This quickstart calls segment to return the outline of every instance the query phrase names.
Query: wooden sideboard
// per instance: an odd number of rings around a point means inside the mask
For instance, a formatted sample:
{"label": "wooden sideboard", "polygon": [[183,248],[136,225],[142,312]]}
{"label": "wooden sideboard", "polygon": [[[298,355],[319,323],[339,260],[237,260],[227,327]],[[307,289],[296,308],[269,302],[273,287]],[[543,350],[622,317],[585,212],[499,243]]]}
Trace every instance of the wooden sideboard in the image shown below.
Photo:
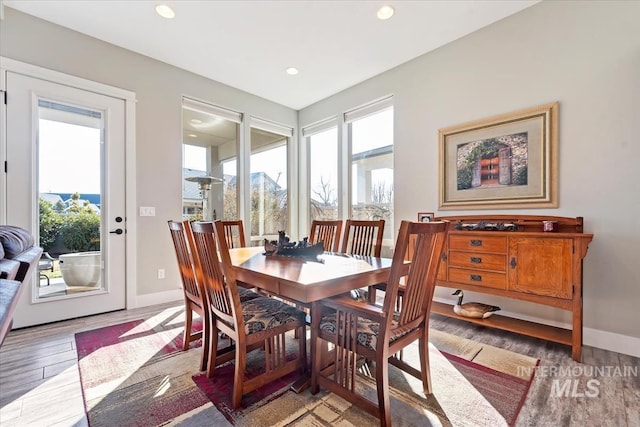
{"label": "wooden sideboard", "polygon": [[[583,320],[582,301],[582,263],[593,235],[583,233],[583,218],[522,215],[469,215],[465,216],[442,216],[434,219],[450,221],[453,225],[448,235],[438,274],[437,286],[459,289],[511,298],[554,307],[572,312],[572,329],[570,330],[494,314],[486,319],[474,319],[455,315],[452,305],[433,301],[432,312],[442,315],[472,322],[486,326],[523,334],[572,346],[572,359],[581,362]],[[543,231],[543,221],[554,221],[551,225],[556,231]]]}

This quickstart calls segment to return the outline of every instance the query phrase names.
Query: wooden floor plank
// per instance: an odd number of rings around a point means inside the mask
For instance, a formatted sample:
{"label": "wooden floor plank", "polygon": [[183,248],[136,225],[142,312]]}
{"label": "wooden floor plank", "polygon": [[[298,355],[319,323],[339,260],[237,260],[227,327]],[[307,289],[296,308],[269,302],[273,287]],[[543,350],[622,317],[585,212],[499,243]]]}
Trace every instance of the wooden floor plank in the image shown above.
{"label": "wooden floor plank", "polygon": [[640,358],[621,354],[619,357],[622,368],[623,366],[622,388],[624,399],[627,426],[640,426]]}

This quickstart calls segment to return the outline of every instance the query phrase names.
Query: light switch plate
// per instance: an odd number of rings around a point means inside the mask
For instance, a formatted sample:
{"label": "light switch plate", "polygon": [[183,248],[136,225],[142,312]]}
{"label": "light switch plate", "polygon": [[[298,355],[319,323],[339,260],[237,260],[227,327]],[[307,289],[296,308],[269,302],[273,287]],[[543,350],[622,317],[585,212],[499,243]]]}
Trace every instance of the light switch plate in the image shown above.
{"label": "light switch plate", "polygon": [[139,210],[139,214],[141,217],[144,216],[155,216],[155,207],[140,207]]}

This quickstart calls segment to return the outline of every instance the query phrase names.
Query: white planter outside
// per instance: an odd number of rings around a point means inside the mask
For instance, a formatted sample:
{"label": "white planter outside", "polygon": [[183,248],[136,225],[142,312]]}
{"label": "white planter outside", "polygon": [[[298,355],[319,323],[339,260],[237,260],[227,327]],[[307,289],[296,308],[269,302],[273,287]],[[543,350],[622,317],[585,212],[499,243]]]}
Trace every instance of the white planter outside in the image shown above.
{"label": "white planter outside", "polygon": [[101,270],[100,265],[100,251],[95,251],[91,252],[69,253],[59,256],[59,263],[62,276],[67,286],[72,287],[94,287],[99,288],[98,284],[100,277]]}

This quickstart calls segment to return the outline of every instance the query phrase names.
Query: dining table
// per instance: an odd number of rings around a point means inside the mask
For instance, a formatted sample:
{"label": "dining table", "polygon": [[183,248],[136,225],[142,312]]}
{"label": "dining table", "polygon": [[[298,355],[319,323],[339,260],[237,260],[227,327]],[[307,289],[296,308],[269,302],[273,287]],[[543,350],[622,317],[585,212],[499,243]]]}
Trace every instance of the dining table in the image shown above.
{"label": "dining table", "polygon": [[316,301],[387,281],[393,259],[385,258],[353,255],[331,252],[325,252],[313,259],[271,255],[266,255],[263,247],[244,247],[230,249],[231,262],[236,268],[236,279],[248,286],[257,288],[287,300],[308,305]]}
{"label": "dining table", "polygon": [[[264,248],[259,247],[230,248],[231,261],[235,268],[236,280],[246,287],[254,287],[277,297],[309,307],[313,302],[376,284],[387,282],[392,262],[389,258],[352,255],[332,252],[325,252],[313,259],[299,258],[265,254]],[[299,393],[310,385],[310,375],[305,375],[291,385],[291,389]],[[311,340],[311,354],[312,356],[315,341],[312,335]]]}

